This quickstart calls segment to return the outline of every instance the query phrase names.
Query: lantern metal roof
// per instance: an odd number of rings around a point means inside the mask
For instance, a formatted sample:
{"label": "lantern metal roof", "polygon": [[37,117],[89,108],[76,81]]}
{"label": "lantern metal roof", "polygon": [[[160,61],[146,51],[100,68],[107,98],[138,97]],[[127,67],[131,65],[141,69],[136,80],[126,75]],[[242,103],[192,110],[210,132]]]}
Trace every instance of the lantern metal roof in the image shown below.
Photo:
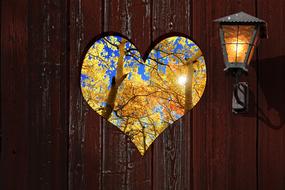
{"label": "lantern metal roof", "polygon": [[237,13],[230,15],[214,20],[216,22],[224,23],[233,22],[238,22],[245,23],[243,22],[250,23],[265,23],[265,21],[263,20],[248,14],[244,12],[241,12]]}
{"label": "lantern metal roof", "polygon": [[257,24],[261,26],[260,29],[261,32],[260,35],[261,38],[268,38],[267,29],[267,23],[263,20],[248,14],[242,11],[241,12],[233,14],[223,17],[219,18],[213,21],[216,22],[217,22],[221,24]]}

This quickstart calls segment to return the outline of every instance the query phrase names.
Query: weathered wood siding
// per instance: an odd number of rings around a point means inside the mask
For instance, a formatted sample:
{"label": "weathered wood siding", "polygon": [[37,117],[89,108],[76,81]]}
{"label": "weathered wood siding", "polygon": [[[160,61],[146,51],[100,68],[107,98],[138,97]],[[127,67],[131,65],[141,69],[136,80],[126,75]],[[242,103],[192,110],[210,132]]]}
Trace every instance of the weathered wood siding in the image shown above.
{"label": "weathered wood siding", "polygon": [[[32,190],[36,189],[47,190],[102,190],[127,189],[144,190],[181,189],[198,190],[272,190],[285,190],[285,184],[285,10],[285,0],[239,0],[233,1],[219,0],[35,0],[1,0],[1,165],[0,190]],[[207,65],[207,85],[203,97],[191,112],[171,126],[155,141],[144,157],[141,157],[135,147],[126,136],[90,109],[81,94],[79,77],[84,52],[96,35],[107,31],[120,32],[132,40],[143,55],[152,42],[160,36],[169,32],[180,32],[191,36],[203,51]],[[248,114],[235,115],[231,114],[231,103],[233,79],[230,75],[223,72],[223,62],[218,33],[218,27],[212,20],[242,10],[268,21],[269,39],[262,41],[251,64],[248,75],[242,79],[248,81],[250,88],[250,109]]]}

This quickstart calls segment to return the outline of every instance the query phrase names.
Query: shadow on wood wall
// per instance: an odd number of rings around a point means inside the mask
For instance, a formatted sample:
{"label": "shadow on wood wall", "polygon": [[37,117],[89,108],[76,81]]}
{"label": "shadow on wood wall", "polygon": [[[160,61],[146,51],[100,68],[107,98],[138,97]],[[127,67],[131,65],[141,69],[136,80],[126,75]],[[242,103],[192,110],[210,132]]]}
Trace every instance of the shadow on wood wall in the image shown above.
{"label": "shadow on wood wall", "polygon": [[[279,129],[283,127],[285,123],[285,106],[279,102],[284,102],[285,92],[285,87],[279,82],[285,80],[285,72],[284,68],[285,56],[277,56],[279,57],[268,58],[257,61],[254,61],[251,63],[252,67],[258,75],[258,79],[257,83],[259,89],[257,98],[250,88],[249,95],[249,110],[247,114],[244,114],[245,117],[256,117],[258,113],[258,120],[262,122],[267,126],[274,129]],[[260,104],[260,101],[265,101],[266,107],[264,104]]]}
{"label": "shadow on wood wall", "polygon": [[259,64],[260,72],[261,79],[259,81],[260,91],[259,95],[265,97],[261,100],[266,102],[267,107],[258,107],[258,119],[263,122],[268,126],[275,129],[278,129],[284,126],[285,122],[285,106],[280,102],[284,102],[285,92],[285,87],[284,83],[285,77],[285,68],[284,64],[285,60],[285,55],[281,55],[283,56],[274,57],[260,60],[258,64]]}

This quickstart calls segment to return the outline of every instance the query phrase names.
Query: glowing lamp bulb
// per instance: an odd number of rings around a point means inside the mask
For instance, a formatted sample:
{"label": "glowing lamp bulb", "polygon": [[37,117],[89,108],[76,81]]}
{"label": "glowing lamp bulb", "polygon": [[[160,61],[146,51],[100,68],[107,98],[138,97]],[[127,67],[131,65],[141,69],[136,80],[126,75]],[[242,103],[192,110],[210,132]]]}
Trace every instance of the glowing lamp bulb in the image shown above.
{"label": "glowing lamp bulb", "polygon": [[239,41],[239,43],[235,42],[236,43],[231,46],[231,51],[235,53],[236,52],[238,57],[239,55],[240,57],[240,55],[245,53],[245,50],[246,46],[243,42]]}
{"label": "glowing lamp bulb", "polygon": [[234,38],[231,43],[233,43],[228,45],[229,49],[228,54],[229,52],[230,59],[229,57],[230,62],[234,62],[235,61],[239,62],[243,62],[244,59],[247,51],[248,45],[243,41],[239,39],[237,43],[237,39]]}
{"label": "glowing lamp bulb", "polygon": [[181,85],[185,85],[187,81],[187,80],[186,76],[180,76],[178,79],[178,84]]}

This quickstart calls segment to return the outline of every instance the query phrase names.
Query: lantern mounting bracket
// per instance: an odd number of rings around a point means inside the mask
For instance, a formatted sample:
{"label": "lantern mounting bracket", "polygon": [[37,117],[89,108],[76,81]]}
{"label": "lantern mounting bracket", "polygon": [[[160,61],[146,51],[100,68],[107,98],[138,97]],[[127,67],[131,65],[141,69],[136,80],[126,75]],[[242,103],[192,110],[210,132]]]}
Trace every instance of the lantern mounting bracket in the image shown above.
{"label": "lantern mounting bracket", "polygon": [[233,88],[232,107],[232,112],[236,114],[241,113],[247,113],[248,111],[248,102],[249,96],[248,83],[246,82],[239,82],[239,79],[243,71],[241,70],[237,70],[233,73],[235,77],[235,85],[234,83]]}
{"label": "lantern mounting bracket", "polygon": [[232,112],[236,114],[241,113],[247,113],[248,111],[248,96],[249,98],[248,86],[247,82],[239,82],[235,84],[234,87],[232,102]]}

